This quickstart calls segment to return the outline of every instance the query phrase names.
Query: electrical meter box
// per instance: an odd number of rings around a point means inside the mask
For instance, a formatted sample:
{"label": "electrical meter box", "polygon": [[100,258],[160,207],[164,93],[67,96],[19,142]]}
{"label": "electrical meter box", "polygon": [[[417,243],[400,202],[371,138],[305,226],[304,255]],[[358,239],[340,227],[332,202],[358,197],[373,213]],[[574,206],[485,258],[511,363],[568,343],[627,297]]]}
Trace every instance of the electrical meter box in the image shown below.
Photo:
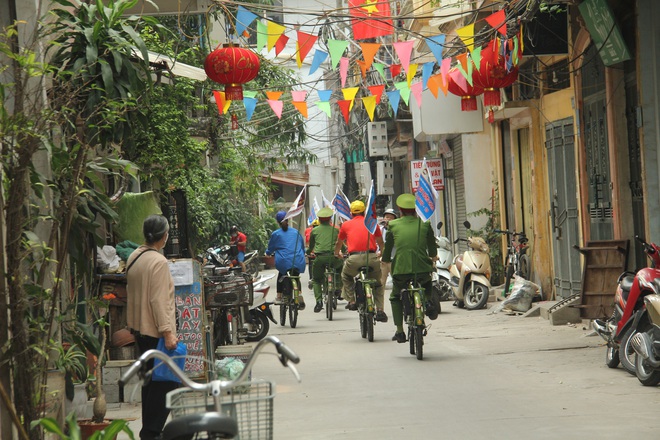
{"label": "electrical meter box", "polygon": [[394,176],[393,167],[393,162],[388,160],[383,160],[379,161],[376,161],[377,183],[377,195],[394,195],[393,183],[393,174]]}
{"label": "electrical meter box", "polygon": [[368,138],[369,154],[371,157],[378,156],[389,156],[388,147],[387,122],[381,121],[379,122],[372,122],[367,124],[367,132]]}

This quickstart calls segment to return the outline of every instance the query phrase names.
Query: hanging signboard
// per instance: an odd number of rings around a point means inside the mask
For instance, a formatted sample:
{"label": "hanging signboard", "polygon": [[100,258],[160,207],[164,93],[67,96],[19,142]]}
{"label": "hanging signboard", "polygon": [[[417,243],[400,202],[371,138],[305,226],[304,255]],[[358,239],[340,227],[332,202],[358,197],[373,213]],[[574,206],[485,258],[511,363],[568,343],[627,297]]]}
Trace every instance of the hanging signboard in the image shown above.
{"label": "hanging signboard", "polygon": [[206,373],[206,365],[202,359],[206,359],[206,348],[203,322],[203,318],[205,313],[202,295],[201,274],[201,266],[198,261],[191,259],[179,259],[170,261],[170,271],[175,281],[175,302],[178,324],[177,335],[180,342],[184,342],[187,347],[187,356],[184,371],[192,378],[204,377]]}
{"label": "hanging signboard", "polygon": [[[434,159],[427,159],[426,162],[432,182],[433,187],[437,190],[444,190],[444,179],[442,163],[442,159],[438,158]],[[411,176],[413,193],[416,191],[419,184],[419,178],[422,172],[423,160],[414,160],[410,162],[411,166]]]}
{"label": "hanging signboard", "polygon": [[599,51],[600,56],[605,66],[610,66],[631,59],[630,53],[621,34],[606,0],[586,0],[578,5],[581,14],[585,21],[587,29]]}

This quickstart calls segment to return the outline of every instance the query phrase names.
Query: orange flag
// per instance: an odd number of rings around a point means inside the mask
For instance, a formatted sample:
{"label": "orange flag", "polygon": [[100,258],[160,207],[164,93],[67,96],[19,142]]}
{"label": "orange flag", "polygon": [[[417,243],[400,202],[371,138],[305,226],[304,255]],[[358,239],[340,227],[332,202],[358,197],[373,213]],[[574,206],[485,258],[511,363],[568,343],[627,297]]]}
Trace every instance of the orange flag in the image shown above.
{"label": "orange flag", "polygon": [[381,45],[380,43],[360,43],[361,48],[363,53],[363,57],[366,64],[366,69],[368,69],[372,64],[376,54],[378,51]]}
{"label": "orange flag", "polygon": [[293,101],[292,103],[297,110],[302,114],[304,118],[308,118],[308,112],[307,103],[303,101],[299,102]]}
{"label": "orange flag", "polygon": [[428,89],[430,90],[436,99],[437,99],[438,95],[438,90],[442,82],[442,79],[441,74],[437,74],[429,77],[427,84]]}
{"label": "orange flag", "polygon": [[283,92],[279,91],[281,92],[266,91],[265,93],[266,93],[268,100],[277,100],[282,96]]}
{"label": "orange flag", "polygon": [[348,124],[349,123],[349,119],[350,109],[352,102],[352,100],[338,100],[337,103],[338,104],[343,115],[346,123]]}
{"label": "orange flag", "polygon": [[361,72],[361,75],[363,79],[366,79],[366,73],[368,68],[365,61],[360,60],[356,60],[356,62],[360,68]]}

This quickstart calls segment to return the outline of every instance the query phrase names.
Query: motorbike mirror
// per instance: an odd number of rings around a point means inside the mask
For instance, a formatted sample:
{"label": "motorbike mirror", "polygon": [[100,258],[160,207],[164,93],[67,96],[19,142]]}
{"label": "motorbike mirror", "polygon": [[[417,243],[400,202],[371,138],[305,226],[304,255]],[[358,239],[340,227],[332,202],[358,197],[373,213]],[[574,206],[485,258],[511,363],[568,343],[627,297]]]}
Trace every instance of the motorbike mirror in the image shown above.
{"label": "motorbike mirror", "polygon": [[443,221],[442,223],[441,221],[437,223],[436,227],[437,229],[441,229],[443,225]]}
{"label": "motorbike mirror", "polygon": [[471,229],[471,226],[470,222],[466,220],[466,222],[465,220],[463,224],[467,229]]}

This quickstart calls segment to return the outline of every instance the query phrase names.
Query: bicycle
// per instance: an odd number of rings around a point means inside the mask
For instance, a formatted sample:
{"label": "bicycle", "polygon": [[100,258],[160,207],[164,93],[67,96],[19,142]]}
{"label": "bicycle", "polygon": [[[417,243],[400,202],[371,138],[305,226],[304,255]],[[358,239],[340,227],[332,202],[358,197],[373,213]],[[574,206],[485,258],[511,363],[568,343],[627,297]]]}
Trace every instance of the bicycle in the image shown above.
{"label": "bicycle", "polygon": [[360,329],[362,338],[367,338],[369,342],[373,342],[374,338],[374,328],[376,321],[376,309],[373,291],[377,281],[367,277],[371,269],[369,266],[364,266],[359,269],[356,279],[355,290],[355,294],[357,309],[359,315]]}
{"label": "bicycle", "polygon": [[401,296],[404,314],[404,320],[408,327],[408,339],[410,347],[410,355],[416,355],[418,360],[423,360],[423,339],[427,334],[427,329],[424,317],[425,317],[426,307],[424,299],[424,289],[417,284],[413,284],[413,281],[409,281],[408,288],[401,291]]}
{"label": "bicycle", "polygon": [[280,324],[285,327],[286,323],[287,313],[288,310],[289,324],[291,328],[297,327],[298,311],[304,309],[304,303],[302,299],[302,295],[299,272],[297,269],[290,269],[284,279],[283,284],[282,301],[280,305]]}
{"label": "bicycle", "polygon": [[244,343],[248,338],[248,331],[244,324],[248,322],[250,314],[249,310],[254,298],[253,281],[250,275],[231,270],[225,274],[204,277],[204,296],[206,309],[210,311],[213,330],[214,346],[235,345]]}
{"label": "bicycle", "polygon": [[507,235],[507,251],[505,273],[505,280],[503,294],[506,295],[509,291],[510,283],[514,274],[524,279],[529,279],[529,258],[526,253],[528,249],[528,240],[524,232],[516,232],[505,230],[496,230],[493,232]]}
{"label": "bicycle", "polygon": [[170,411],[171,419],[163,428],[161,440],[178,440],[196,438],[217,439],[234,438],[239,435],[244,439],[273,439],[273,415],[274,383],[269,381],[248,379],[251,369],[259,354],[268,343],[273,344],[276,348],[282,365],[290,368],[299,382],[300,377],[293,364],[299,363],[300,357],[277,338],[273,336],[268,336],[258,342],[239,376],[232,381],[212,380],[206,383],[194,382],[183,372],[167,354],[157,350],[150,350],[141,355],[120,378],[118,385],[122,386],[137,374],[143,382],[154,370],[148,371],[148,360],[159,359],[182,381],[183,387],[167,393],[166,404]]}
{"label": "bicycle", "polygon": [[337,297],[335,285],[335,280],[338,274],[331,264],[326,264],[324,268],[324,281],[322,285],[323,299],[325,304],[327,320],[333,321],[333,313],[337,308]]}

